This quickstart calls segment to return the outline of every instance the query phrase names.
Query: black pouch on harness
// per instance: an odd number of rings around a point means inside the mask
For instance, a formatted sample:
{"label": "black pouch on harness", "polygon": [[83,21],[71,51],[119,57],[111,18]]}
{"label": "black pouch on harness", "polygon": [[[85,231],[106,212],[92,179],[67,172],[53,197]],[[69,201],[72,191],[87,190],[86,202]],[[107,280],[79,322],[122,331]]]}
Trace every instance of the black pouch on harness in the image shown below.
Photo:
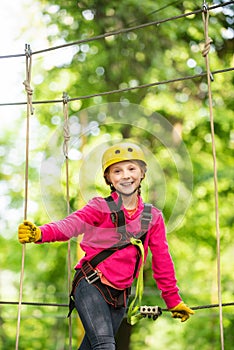
{"label": "black pouch on harness", "polygon": [[108,285],[104,284],[99,280],[93,283],[93,285],[99,290],[106,302],[116,308],[126,307],[127,303],[127,299],[131,291],[131,289],[129,288],[123,290],[119,290],[112,287]]}

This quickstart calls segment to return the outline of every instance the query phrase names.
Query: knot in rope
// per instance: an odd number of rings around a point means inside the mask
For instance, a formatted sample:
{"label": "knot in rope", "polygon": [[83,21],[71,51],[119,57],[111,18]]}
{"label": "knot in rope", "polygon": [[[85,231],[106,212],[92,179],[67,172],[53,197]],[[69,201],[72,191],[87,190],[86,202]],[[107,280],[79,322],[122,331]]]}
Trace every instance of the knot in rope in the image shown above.
{"label": "knot in rope", "polygon": [[65,121],[64,124],[63,129],[64,133],[63,137],[64,135],[64,139],[65,143],[69,141],[70,139],[70,131],[68,121]]}
{"label": "knot in rope", "polygon": [[25,80],[23,83],[25,87],[25,90],[27,94],[28,104],[29,104],[30,110],[31,115],[33,115],[34,111],[33,104],[32,106],[32,101],[33,89],[31,88],[29,80]]}
{"label": "knot in rope", "polygon": [[64,138],[63,147],[63,151],[65,158],[68,158],[68,145],[70,138],[70,132],[68,120],[65,120],[63,128],[63,132],[64,132],[63,134]]}
{"label": "knot in rope", "polygon": [[205,41],[204,47],[202,51],[202,56],[205,57],[207,56],[210,50],[211,43],[214,41],[209,37],[208,36],[206,43]]}
{"label": "knot in rope", "polygon": [[33,95],[33,90],[30,85],[29,81],[26,80],[22,83],[25,85],[25,89],[28,95],[31,96]]}

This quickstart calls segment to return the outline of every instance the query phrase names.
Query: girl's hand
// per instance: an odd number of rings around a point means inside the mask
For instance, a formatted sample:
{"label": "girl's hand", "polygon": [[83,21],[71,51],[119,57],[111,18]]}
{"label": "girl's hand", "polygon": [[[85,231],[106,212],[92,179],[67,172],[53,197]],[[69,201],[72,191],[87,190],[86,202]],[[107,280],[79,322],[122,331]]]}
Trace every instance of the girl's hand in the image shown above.
{"label": "girl's hand", "polygon": [[171,309],[170,310],[172,313],[172,317],[175,318],[180,318],[181,320],[181,322],[185,322],[190,316],[194,314],[194,311],[187,306],[184,302],[180,302],[178,305]]}
{"label": "girl's hand", "polygon": [[37,241],[41,240],[41,231],[39,227],[29,221],[25,220],[24,221],[23,223],[19,225],[18,230],[18,239],[21,244],[33,242],[37,242]]}

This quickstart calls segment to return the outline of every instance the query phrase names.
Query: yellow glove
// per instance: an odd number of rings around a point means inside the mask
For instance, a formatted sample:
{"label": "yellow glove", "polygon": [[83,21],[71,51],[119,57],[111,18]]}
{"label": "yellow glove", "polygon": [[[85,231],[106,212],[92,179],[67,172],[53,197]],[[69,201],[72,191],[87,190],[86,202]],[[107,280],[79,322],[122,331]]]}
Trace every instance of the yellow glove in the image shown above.
{"label": "yellow glove", "polygon": [[24,221],[23,223],[19,225],[18,230],[18,238],[19,242],[23,244],[24,243],[36,242],[40,240],[41,238],[41,231],[39,227],[29,221],[25,220]]}
{"label": "yellow glove", "polygon": [[170,310],[172,313],[172,317],[175,318],[180,318],[181,320],[181,322],[185,322],[190,316],[194,314],[194,311],[187,306],[184,302],[180,302],[178,305],[171,309]]}

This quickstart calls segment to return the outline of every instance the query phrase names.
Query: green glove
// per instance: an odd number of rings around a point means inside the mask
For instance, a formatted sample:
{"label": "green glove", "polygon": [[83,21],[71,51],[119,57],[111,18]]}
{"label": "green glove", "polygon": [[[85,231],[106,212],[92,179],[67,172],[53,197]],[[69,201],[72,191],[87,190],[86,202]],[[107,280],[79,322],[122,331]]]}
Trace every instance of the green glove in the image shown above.
{"label": "green glove", "polygon": [[39,227],[29,221],[25,220],[24,221],[23,223],[19,225],[18,230],[18,238],[19,242],[23,244],[25,243],[36,242],[40,240],[41,238],[41,231]]}
{"label": "green glove", "polygon": [[171,309],[170,310],[172,313],[172,317],[175,318],[180,318],[181,320],[181,322],[185,322],[190,316],[194,314],[194,311],[189,308],[184,302],[180,302],[178,305]]}

